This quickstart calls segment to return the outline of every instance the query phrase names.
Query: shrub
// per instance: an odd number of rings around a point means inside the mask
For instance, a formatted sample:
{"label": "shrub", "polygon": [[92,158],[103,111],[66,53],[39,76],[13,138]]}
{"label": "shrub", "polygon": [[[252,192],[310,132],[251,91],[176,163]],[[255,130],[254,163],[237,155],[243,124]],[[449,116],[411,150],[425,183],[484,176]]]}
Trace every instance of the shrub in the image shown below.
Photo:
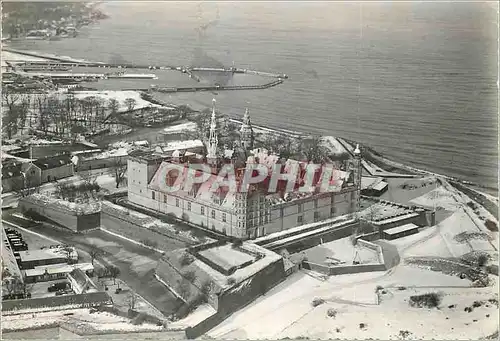
{"label": "shrub", "polygon": [[227,279],[227,283],[228,285],[232,285],[236,283],[236,280],[233,278],[231,277]]}
{"label": "shrub", "polygon": [[241,247],[243,243],[242,240],[238,240],[240,239],[236,240],[233,242],[233,247]]}
{"label": "shrub", "polygon": [[316,307],[320,305],[325,303],[325,300],[321,298],[314,298],[311,304],[312,304],[313,307]]}
{"label": "shrub", "polygon": [[477,264],[480,268],[481,267],[485,266],[489,259],[489,257],[485,254],[480,254],[477,259]]}
{"label": "shrub", "polygon": [[178,292],[181,297],[187,300],[189,298],[191,291],[189,283],[190,282],[182,281],[180,282],[177,289],[178,289]]}
{"label": "shrub", "polygon": [[152,241],[148,239],[144,239],[144,240],[139,241],[146,246],[154,248],[157,248],[158,244],[156,241]]}
{"label": "shrub", "polygon": [[409,302],[410,306],[415,307],[419,307],[419,308],[423,307],[432,308],[439,306],[439,305],[441,301],[441,296],[437,293],[427,293],[427,294],[411,296]]}
{"label": "shrub", "polygon": [[400,330],[399,332],[399,336],[401,339],[405,339],[410,336],[411,332],[410,332],[407,330]]}
{"label": "shrub", "polygon": [[402,291],[407,289],[405,288],[407,287],[401,286],[397,288],[399,289],[398,290]]}
{"label": "shrub", "polygon": [[188,271],[184,274],[184,278],[190,282],[192,283],[196,280],[197,276],[195,272],[196,271]]}
{"label": "shrub", "polygon": [[485,225],[487,229],[493,232],[498,232],[498,228],[497,224],[493,221],[489,219],[488,218],[485,222]]}
{"label": "shrub", "polygon": [[327,316],[335,318],[337,314],[337,311],[334,309],[333,308],[329,308],[327,311]]}
{"label": "shrub", "polygon": [[213,289],[213,283],[209,280],[205,280],[207,281],[204,281],[201,287],[201,291],[203,294],[208,296],[211,292]]}
{"label": "shrub", "polygon": [[187,266],[191,264],[194,260],[193,256],[186,252],[184,252],[180,259],[180,265],[183,266]]}
{"label": "shrub", "polygon": [[146,321],[147,317],[148,316],[144,313],[140,313],[130,322],[134,325],[141,325]]}
{"label": "shrub", "polygon": [[377,285],[375,291],[375,293],[378,293],[381,289],[382,291],[383,287],[379,285]]}
{"label": "shrub", "polygon": [[490,274],[492,274],[498,276],[498,265],[493,264],[486,266],[486,271]]}
{"label": "shrub", "polygon": [[359,326],[360,329],[362,329],[366,328],[367,325],[364,323],[360,323]]}

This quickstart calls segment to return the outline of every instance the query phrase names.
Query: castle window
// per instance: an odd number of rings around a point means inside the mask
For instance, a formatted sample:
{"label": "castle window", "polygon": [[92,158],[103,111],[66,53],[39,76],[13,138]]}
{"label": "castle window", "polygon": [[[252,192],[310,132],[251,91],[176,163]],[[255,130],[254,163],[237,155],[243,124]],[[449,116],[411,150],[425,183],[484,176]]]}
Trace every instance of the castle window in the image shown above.
{"label": "castle window", "polygon": [[319,212],[315,211],[314,214],[314,220],[317,221],[319,220]]}
{"label": "castle window", "polygon": [[201,215],[204,215],[205,213],[205,211],[204,206],[201,206]]}
{"label": "castle window", "polygon": [[153,190],[152,194],[152,198],[154,201],[155,197],[155,193]]}
{"label": "castle window", "polygon": [[334,200],[335,196],[333,194],[331,197],[331,204],[333,205],[334,204]]}
{"label": "castle window", "polygon": [[263,218],[261,215],[259,218],[259,225],[262,225],[263,223]]}
{"label": "castle window", "polygon": [[298,213],[302,212],[302,204],[298,204]]}
{"label": "castle window", "polygon": [[267,224],[269,220],[267,214],[264,219],[264,223],[266,223]]}
{"label": "castle window", "polygon": [[303,216],[301,215],[297,217],[297,223],[300,223],[300,225],[303,221]]}
{"label": "castle window", "polygon": [[314,208],[317,208],[318,206],[318,199],[315,199],[314,202]]}
{"label": "castle window", "polygon": [[331,207],[331,213],[333,216],[336,212],[336,208],[335,207]]}
{"label": "castle window", "polygon": [[189,202],[188,201],[187,206],[188,211],[191,211],[191,202]]}
{"label": "castle window", "polygon": [[222,216],[222,221],[225,222],[226,222],[226,213],[223,213]]}
{"label": "castle window", "polygon": [[212,210],[211,215],[214,220],[215,218],[215,212],[216,214],[215,210]]}
{"label": "castle window", "polygon": [[167,203],[167,196],[168,195],[164,194],[164,203]]}
{"label": "castle window", "polygon": [[176,207],[179,207],[179,200],[180,199],[176,198]]}

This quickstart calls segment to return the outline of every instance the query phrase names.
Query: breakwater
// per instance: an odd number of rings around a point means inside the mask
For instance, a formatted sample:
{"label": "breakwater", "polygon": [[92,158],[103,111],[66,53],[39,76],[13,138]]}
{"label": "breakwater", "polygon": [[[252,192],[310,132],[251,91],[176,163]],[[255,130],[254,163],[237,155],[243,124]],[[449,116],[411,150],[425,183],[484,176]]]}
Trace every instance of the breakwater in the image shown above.
{"label": "breakwater", "polygon": [[265,84],[257,85],[241,85],[227,86],[211,85],[207,86],[185,87],[168,87],[160,88],[162,87],[141,88],[121,89],[124,91],[153,91],[163,93],[191,92],[214,91],[239,90],[254,90],[265,89],[276,86],[284,82],[282,79],[279,79]]}

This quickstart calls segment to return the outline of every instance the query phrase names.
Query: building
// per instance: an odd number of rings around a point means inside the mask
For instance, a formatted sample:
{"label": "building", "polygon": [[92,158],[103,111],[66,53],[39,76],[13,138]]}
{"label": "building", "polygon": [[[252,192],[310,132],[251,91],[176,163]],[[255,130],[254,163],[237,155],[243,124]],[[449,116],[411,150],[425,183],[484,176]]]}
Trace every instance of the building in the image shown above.
{"label": "building", "polygon": [[8,159],[4,162],[2,162],[2,192],[8,192],[15,191],[40,185],[42,173],[40,169],[29,162],[22,162],[15,159]]}
{"label": "building", "polygon": [[38,159],[31,164],[38,168],[41,172],[41,182],[44,183],[57,180],[64,178],[70,177],[74,175],[74,166],[71,160],[71,156],[68,154],[62,154],[64,155],[59,155],[42,158]]}
{"label": "building", "polygon": [[67,278],[69,274],[73,272],[76,268],[86,273],[92,273],[94,269],[93,265],[90,263],[81,263],[79,264],[57,264],[42,266],[38,266],[32,269],[23,270],[24,278],[27,283],[39,282],[63,279]]}
{"label": "building", "polygon": [[24,157],[28,157],[31,159],[36,159],[59,155],[68,154],[72,152],[89,150],[94,149],[98,149],[98,146],[89,142],[85,141],[79,141],[72,143],[67,143],[59,141],[35,140],[29,141],[28,150],[28,154]]}
{"label": "building", "polygon": [[[88,264],[79,267],[75,267],[72,271],[67,274],[67,277],[75,294],[83,294],[87,293],[98,292],[97,287],[94,282],[90,279],[89,274],[91,274],[93,270],[92,264]],[[88,268],[90,270],[84,270]]]}
{"label": "building", "polygon": [[128,157],[128,153],[127,149],[123,148],[120,148],[108,151],[96,150],[77,152],[72,153],[72,157],[71,159],[77,171],[83,171],[95,169],[99,169],[113,167],[121,164],[125,165]]}
{"label": "building", "polygon": [[380,196],[388,190],[389,186],[387,182],[385,182],[383,178],[379,177],[362,177],[361,186],[361,193],[362,195],[371,196]]}
{"label": "building", "polygon": [[408,223],[410,224],[407,224],[388,229],[384,230],[383,233],[384,239],[391,240],[418,233],[419,231],[419,226],[416,225],[412,223]]}
{"label": "building", "polygon": [[57,264],[61,264],[76,263],[78,260],[78,255],[75,249],[71,247],[71,251],[66,252],[63,247],[57,247],[55,248],[43,249],[37,250],[21,251],[17,253],[19,261],[20,266],[21,270],[34,269],[41,266],[45,266]]}
{"label": "building", "polygon": [[203,142],[200,140],[186,140],[184,141],[173,141],[156,146],[155,151],[162,154],[175,156],[187,153],[203,153],[205,149]]}
{"label": "building", "polygon": [[[212,167],[212,173],[208,175],[209,180],[187,192],[180,190],[174,192],[167,190],[177,179],[171,177],[170,166],[174,163],[186,167],[199,161],[188,157],[179,158],[167,157],[159,153],[131,153],[128,162],[128,201],[170,215],[206,229],[210,229],[229,236],[245,239],[251,239],[302,225],[358,211],[360,191],[361,175],[359,148],[355,159],[349,160],[347,172],[338,172],[335,189],[328,192],[320,193],[317,187],[306,193],[296,191],[288,193],[281,191],[270,193],[266,191],[265,182],[249,191],[220,191],[216,194],[208,189],[215,180],[223,158],[218,145],[217,122],[214,105],[212,113],[207,150],[206,163]],[[277,165],[285,169],[298,161],[290,160],[283,164],[279,157],[264,150],[247,150],[253,143],[253,134],[247,110],[241,131],[240,140],[240,150],[234,151],[240,158],[230,161],[241,175],[249,164],[258,162],[271,168]],[[254,154],[246,158],[247,153]],[[298,179],[296,184],[305,178]]]}

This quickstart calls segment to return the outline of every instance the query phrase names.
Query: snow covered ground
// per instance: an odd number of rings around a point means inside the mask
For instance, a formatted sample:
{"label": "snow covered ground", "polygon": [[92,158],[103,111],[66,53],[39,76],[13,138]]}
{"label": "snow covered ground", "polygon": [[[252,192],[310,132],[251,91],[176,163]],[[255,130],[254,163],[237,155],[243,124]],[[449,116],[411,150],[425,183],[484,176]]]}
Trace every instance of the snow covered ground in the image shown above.
{"label": "snow covered ground", "polygon": [[337,262],[328,261],[333,259],[338,260],[343,264],[351,265],[357,252],[358,256],[356,260],[363,264],[378,263],[377,251],[360,246],[355,248],[352,244],[350,237],[348,237],[322,244],[304,251],[305,254],[308,260],[314,263],[321,264],[337,264]]}
{"label": "snow covered ground", "polygon": [[414,199],[410,201],[411,203],[425,207],[430,208],[436,207],[437,208],[442,208],[450,211],[454,211],[458,209],[460,205],[454,198],[452,194],[447,190],[441,186],[440,186],[424,195]]}
{"label": "snow covered ground", "polygon": [[64,322],[75,326],[100,331],[109,331],[114,330],[118,332],[123,331],[154,331],[162,330],[164,327],[150,324],[135,325],[131,324],[129,319],[117,316],[109,313],[103,312],[90,313],[88,309],[74,309],[70,310],[49,311],[12,315],[7,315],[3,314],[2,319],[2,329],[13,330],[27,328],[47,326],[56,323]]}
{"label": "snow covered ground", "polygon": [[136,91],[88,91],[80,92],[80,91],[74,94],[76,98],[81,99],[94,96],[102,99],[108,101],[113,98],[117,100],[119,104],[119,108],[118,111],[123,111],[127,110],[127,106],[125,102],[126,98],[131,98],[136,101],[134,109],[139,109],[148,107],[167,108],[171,107],[163,107],[163,106],[151,103],[141,98],[140,93]]}
{"label": "snow covered ground", "polygon": [[193,326],[208,318],[210,316],[216,313],[216,311],[213,307],[208,304],[203,304],[194,310],[193,312],[183,319],[170,323],[168,326],[169,329],[184,329],[188,327]]}
{"label": "snow covered ground", "polygon": [[11,52],[9,52],[2,50],[1,52],[2,66],[4,62],[21,62],[40,61],[48,61],[47,59],[34,57]]}
{"label": "snow covered ground", "polygon": [[170,134],[179,133],[187,131],[194,131],[198,128],[197,127],[196,123],[192,122],[186,122],[188,123],[184,123],[167,127],[163,129],[164,133]]}
{"label": "snow covered ground", "polygon": [[[248,306],[232,315],[224,322],[210,331],[207,335],[214,338],[235,339],[293,338],[306,337],[313,339],[339,338],[344,339],[364,338],[383,339],[396,339],[402,329],[411,332],[409,339],[426,338],[476,338],[496,332],[498,313],[497,307],[493,304],[475,309],[472,313],[465,312],[463,307],[470,306],[477,300],[486,300],[492,297],[491,288],[468,288],[470,282],[439,273],[406,266],[400,266],[390,273],[371,273],[335,276],[324,282],[301,273],[296,274]],[[411,294],[443,291],[443,299],[440,310],[408,307],[408,299]],[[395,289],[387,289],[379,305],[375,289],[378,285]],[[323,298],[325,303],[316,307],[311,304],[315,298]],[[330,308],[336,312],[336,317],[329,317],[327,313]],[[404,286],[407,290],[398,290],[398,286]],[[453,304],[457,306],[452,309],[447,307]],[[362,322],[365,326],[360,328]]]}
{"label": "snow covered ground", "polygon": [[335,137],[331,136],[326,136],[322,137],[323,142],[330,151],[335,154],[340,154],[345,153],[347,152],[343,146],[338,141]]}

